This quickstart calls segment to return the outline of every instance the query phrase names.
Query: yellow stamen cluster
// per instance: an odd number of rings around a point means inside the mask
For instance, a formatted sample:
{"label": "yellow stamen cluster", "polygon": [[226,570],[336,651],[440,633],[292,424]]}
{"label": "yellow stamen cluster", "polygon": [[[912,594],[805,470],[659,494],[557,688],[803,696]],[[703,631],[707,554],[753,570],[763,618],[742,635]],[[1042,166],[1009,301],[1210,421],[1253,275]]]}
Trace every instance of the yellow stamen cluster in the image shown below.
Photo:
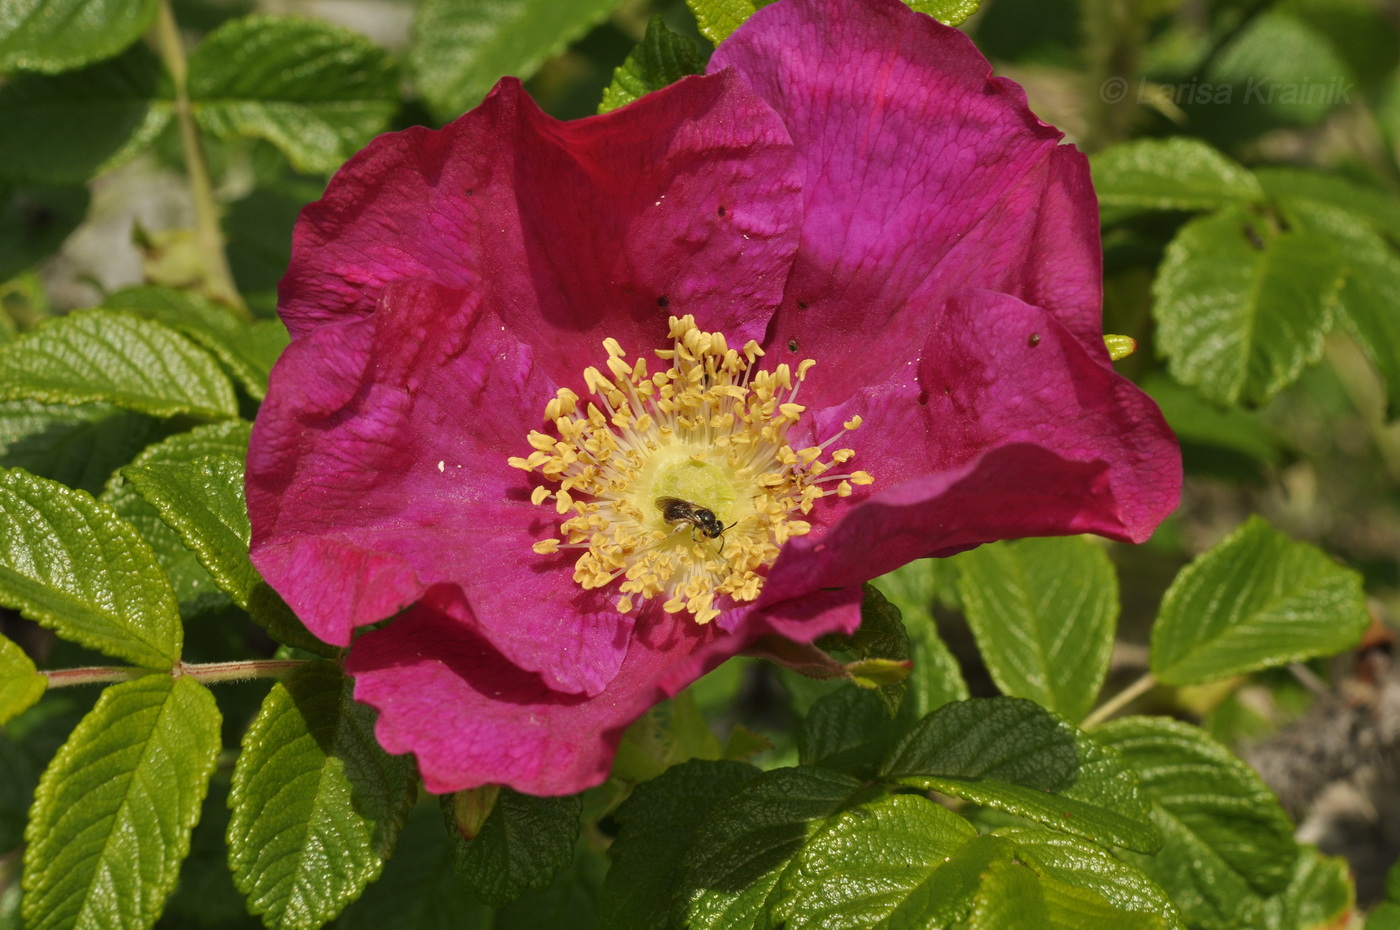
{"label": "yellow stamen cluster", "polygon": [[[722,334],[701,331],[691,316],[670,319],[671,349],[655,352],[669,367],[650,375],[644,358],[630,364],[616,339],[604,339],[609,376],[590,366],[583,375],[593,399],[580,409],[580,396],[562,388],[544,410],[558,437],[534,430],[527,439],[535,452],[508,460],[513,467],[538,473],[558,488],[535,487],[531,500],[539,506],[549,501],[564,519],[557,538],[536,543],[533,551],[547,555],[563,549],[580,549],[573,577],[584,589],[598,589],[622,577],[616,609],[626,613],[648,598],[663,597],[666,612],[688,611],[702,624],[720,615],[722,599],[740,603],[757,598],[767,568],[789,538],[809,533],[811,525],[803,519],[823,495],[850,496],[853,485],[869,485],[873,480],[867,472],[831,473],[856,455],[849,447],[825,452],[842,435],[861,426],[859,416],[845,423],[843,431],[816,446],[793,450],[786,436],[806,408],[795,402],[799,386],[816,362],[804,359],[794,370],[784,363],[769,372],[753,367],[763,351],[752,340],[739,351],[728,347]],[[677,519],[675,504],[669,515],[660,502],[670,500],[710,512],[724,530],[717,538],[694,520]]]}

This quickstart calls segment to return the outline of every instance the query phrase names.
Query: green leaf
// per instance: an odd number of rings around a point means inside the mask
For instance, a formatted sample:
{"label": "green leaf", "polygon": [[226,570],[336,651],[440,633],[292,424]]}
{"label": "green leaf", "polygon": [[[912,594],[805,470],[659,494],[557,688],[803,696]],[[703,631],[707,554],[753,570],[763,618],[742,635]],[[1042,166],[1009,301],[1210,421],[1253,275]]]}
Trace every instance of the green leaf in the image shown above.
{"label": "green leaf", "polygon": [[[1314,930],[1342,926],[1343,919],[1355,905],[1355,890],[1348,861],[1340,857],[1322,856],[1314,847],[1304,846],[1300,850],[1289,885],[1280,893],[1266,900],[1261,910],[1262,930],[1295,930],[1299,928]],[[1367,930],[1373,930],[1368,921]]]}
{"label": "green leaf", "polygon": [[1279,892],[1289,884],[1298,854],[1290,822],[1267,787],[1253,770],[1196,728],[1163,718],[1125,718],[1096,729],[1094,738],[1117,750],[1137,772],[1144,792],[1153,802],[1153,819],[1163,835],[1163,848],[1154,857],[1137,856],[1132,859],[1167,891],[1190,926],[1233,927],[1238,916],[1259,907],[1259,896]]}
{"label": "green leaf", "polygon": [[1125,913],[1112,906],[1098,895],[1037,874],[1014,862],[999,860],[991,863],[966,924],[968,930],[1160,930],[1166,926],[1162,918],[1155,915]]}
{"label": "green leaf", "polygon": [[1338,209],[1361,218],[1368,224],[1394,241],[1400,242],[1400,199],[1391,192],[1359,184],[1342,177],[1292,168],[1267,167],[1256,170],[1255,175],[1266,194],[1280,203],[1292,204],[1303,202]]}
{"label": "green leaf", "polygon": [[744,783],[713,810],[691,845],[681,879],[680,906],[686,908],[686,926],[695,930],[756,930],[774,925],[771,909],[781,897],[779,885],[797,853],[812,834],[830,818],[856,800],[865,789],[860,780],[820,769],[788,768],[767,772]]}
{"label": "green leaf", "polygon": [[909,665],[909,638],[902,622],[899,610],[887,601],[877,588],[867,583],[863,589],[860,626],[851,636],[831,635],[822,638],[818,644],[823,650],[844,652],[856,658],[846,666],[855,684],[876,692],[892,718],[898,710],[905,691],[904,679]]}
{"label": "green leaf", "polygon": [[231,384],[208,354],[163,325],[115,311],[89,310],[54,319],[0,349],[0,399],[27,398],[44,402],[77,404],[103,402],[157,416],[185,414],[208,419],[232,418],[238,412]]}
{"label": "green leaf", "polygon": [[221,589],[277,641],[323,655],[331,655],[334,650],[308,632],[282,600],[260,577],[249,561],[250,526],[244,494],[244,463],[252,424],[243,421],[231,421],[199,427],[149,448],[121,473],[164,522],[176,532],[183,547],[188,549]]}
{"label": "green leaf", "polygon": [[1093,705],[1107,673],[1119,607],[1117,575],[1102,546],[1080,536],[985,545],[956,557],[960,570],[958,586],[967,618],[994,681],[1004,694],[1032,700],[1073,721],[1082,718]]}
{"label": "green leaf", "polygon": [[772,914],[783,928],[867,927],[892,916],[946,865],[949,857],[976,836],[976,831],[965,819],[918,795],[898,795],[878,799],[838,814],[805,844],[781,878],[780,899]]}
{"label": "green leaf", "polygon": [[816,701],[804,718],[797,737],[800,763],[804,765],[820,764],[827,768],[854,774],[877,764],[890,743],[902,731],[890,718],[887,708],[875,693],[853,686],[845,686],[828,693]]}
{"label": "green leaf", "polygon": [[0,471],[0,601],[70,640],[140,666],[165,670],[178,662],[183,637],[177,607],[169,582],[150,549],[133,527],[121,520],[110,507],[94,500],[89,494],[16,470]]}
{"label": "green leaf", "polygon": [[1341,254],[1328,237],[1302,230],[1275,233],[1268,222],[1242,209],[1231,208],[1186,224],[1169,246],[1153,286],[1158,345],[1174,378],[1220,404],[1263,403],[1294,380],[1306,366],[1319,358],[1346,271]]}
{"label": "green leaf", "polygon": [[103,304],[108,309],[126,311],[164,324],[183,333],[214,355],[256,401],[265,397],[271,367],[290,341],[287,332],[279,320],[268,320],[247,324],[228,308],[203,298],[192,292],[163,287],[143,286],[124,289],[109,296]]}
{"label": "green leaf", "polygon": [[672,766],[693,758],[720,759],[724,750],[700,710],[691,689],[685,689],[670,700],[659,702],[626,729],[613,763],[612,777],[625,782],[640,782],[657,777]]}
{"label": "green leaf", "polygon": [[1161,842],[1135,778],[1122,759],[1064,721],[1029,701],[1009,698],[974,699],[944,706],[926,717],[892,748],[882,767],[882,777],[1003,810],[1106,845],[1117,845],[1145,852],[1154,851]]}
{"label": "green leaf", "polygon": [[48,678],[38,673],[33,663],[20,647],[5,637],[0,636],[0,727],[36,703],[46,688]]}
{"label": "green leaf", "polygon": [[105,404],[74,405],[41,403],[30,400],[0,401],[0,467],[21,467],[33,473],[94,494],[99,493],[114,471],[131,460],[146,445],[161,438],[165,430],[161,421]]}
{"label": "green leaf", "polygon": [[189,58],[189,91],[196,118],[203,129],[220,138],[243,136],[265,139],[282,151],[297,170],[309,173],[330,173],[385,128],[398,106],[397,74],[386,54],[374,43],[348,30],[318,21],[268,15],[234,18],[208,36]]}
{"label": "green leaf", "polygon": [[[467,840],[454,830],[454,863],[459,875],[481,900],[497,906],[513,901],[529,890],[538,890],[549,886],[556,873],[571,861],[579,832],[582,801],[581,796],[535,797],[503,787],[489,816],[476,836]],[[446,796],[444,802],[450,804],[451,796]]]}
{"label": "green leaf", "polygon": [[[1163,374],[1156,374],[1143,379],[1140,385],[1158,405],[1173,431],[1184,445],[1208,446],[1226,450],[1262,463],[1274,464],[1278,461],[1281,442],[1257,412],[1234,407],[1222,408],[1203,400],[1194,390],[1182,386]],[[1349,277],[1347,287],[1356,279]]]}
{"label": "green leaf", "polygon": [[1183,930],[1180,914],[1164,890],[1137,867],[1110,854],[1101,847],[1070,836],[1044,829],[1004,828],[995,831],[995,836],[1014,844],[1015,858],[1037,873],[1082,890],[1094,892],[1119,910],[1160,916],[1168,928]]}
{"label": "green leaf", "polygon": [[[1394,411],[1400,398],[1400,318],[1393,309],[1400,304],[1400,256],[1367,224],[1364,215],[1314,202],[1298,202],[1289,205],[1290,214],[1296,222],[1317,233],[1329,236],[1343,251],[1350,271],[1340,295],[1338,309],[1341,322],[1355,339],[1386,381],[1390,408]],[[1390,201],[1378,194],[1371,198],[1379,204],[1390,205]]]}
{"label": "green leaf", "polygon": [[425,0],[417,9],[408,61],[424,99],[437,119],[448,120],[477,105],[502,75],[529,78],[545,62],[606,17],[619,0],[503,0],[491,3],[463,3],[458,0]]}
{"label": "green leaf", "polygon": [[1292,540],[1270,527],[1261,517],[1253,516],[1238,530],[1182,570],[1164,596],[1159,618],[1153,627],[1150,666],[1157,679],[1172,685],[1195,684],[1341,651],[1357,643],[1369,622],[1360,575],[1337,564],[1319,549]]}
{"label": "green leaf", "polygon": [[192,678],[150,675],[106,688],[94,709],[83,719],[42,776],[26,837],[23,912],[29,930],[76,927],[147,928],[156,920],[178,876],[220,748],[220,717],[212,694]]}
{"label": "green leaf", "polygon": [[0,73],[16,70],[30,70],[54,73],[85,65],[115,55],[139,38],[155,17],[158,0],[11,0],[0,6]]}
{"label": "green leaf", "polygon": [[333,926],[342,930],[493,930],[492,911],[474,899],[458,877],[452,863],[453,857],[436,803],[420,803],[410,811],[394,855],[385,865],[382,876],[367,888],[362,896],[347,907]]}
{"label": "green leaf", "polygon": [[916,11],[930,15],[946,25],[958,26],[974,14],[980,6],[982,0],[905,0],[906,4]]}
{"label": "green leaf", "polygon": [[932,610],[936,597],[956,594],[956,561],[924,559],[915,561],[875,580],[874,584],[899,611],[910,641],[909,652],[912,668],[906,682],[906,692],[900,715],[915,721],[946,703],[967,699],[969,693],[957,661],[939,636]]}
{"label": "green leaf", "polygon": [[[0,182],[0,281],[5,281],[53,253],[84,219],[90,199],[87,190],[81,187],[55,187],[16,185]],[[8,318],[0,312],[0,327],[8,323]]]}
{"label": "green leaf", "polygon": [[742,785],[760,774],[758,769],[740,762],[694,760],[674,767],[653,780],[640,784],[614,815],[622,828],[610,850],[612,865],[605,880],[601,904],[603,930],[669,926],[678,874],[683,869],[688,851],[698,831],[711,819],[713,809]]}
{"label": "green leaf", "polygon": [[615,70],[611,85],[605,89],[598,110],[601,114],[625,105],[651,92],[673,84],[688,75],[701,74],[704,70],[704,60],[689,39],[670,30],[658,13],[649,20],[644,38],[628,56],[624,63]]}
{"label": "green leaf", "polygon": [[230,863],[238,889],[248,896],[248,909],[272,928],[315,928],[334,917],[378,875],[392,851],[414,796],[415,774],[410,758],[389,756],[378,746],[373,733],[374,713],[351,699],[351,682],[331,663],[318,661],[302,667],[272,689],[245,737],[234,773],[230,799],[233,812],[229,828]]}
{"label": "green leaf", "polygon": [[1200,140],[1184,137],[1164,139],[1142,139],[1114,146],[1091,158],[1093,181],[1101,208],[1136,210],[1210,210],[1230,205],[1255,203],[1264,199],[1264,191],[1252,173]]}
{"label": "green leaf", "polygon": [[[760,8],[769,4],[774,0],[686,0],[687,5],[695,16],[701,33],[713,43],[717,45],[732,33]],[[958,26],[979,8],[981,0],[905,0],[906,4],[914,10],[932,16],[947,25]]]}
{"label": "green leaf", "polygon": [[138,43],[121,56],[81,70],[53,77],[21,74],[0,86],[0,124],[6,128],[0,135],[0,179],[42,184],[77,185],[122,162],[153,141],[169,120],[172,112],[168,100],[157,99],[168,93],[160,63],[144,46]]}

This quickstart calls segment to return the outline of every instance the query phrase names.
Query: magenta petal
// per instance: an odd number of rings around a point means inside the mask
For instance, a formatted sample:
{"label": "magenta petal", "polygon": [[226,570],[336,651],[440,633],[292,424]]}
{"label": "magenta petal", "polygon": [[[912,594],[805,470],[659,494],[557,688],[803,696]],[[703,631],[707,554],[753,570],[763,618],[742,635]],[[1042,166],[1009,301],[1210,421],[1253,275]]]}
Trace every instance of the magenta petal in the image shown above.
{"label": "magenta petal", "polygon": [[619,673],[602,693],[592,698],[549,690],[535,677],[515,667],[463,624],[426,608],[413,608],[386,628],[366,634],[354,643],[346,668],[356,678],[355,697],[380,711],[376,732],[383,748],[393,753],[414,752],[427,789],[441,793],[500,783],[536,795],[570,794],[603,781],[624,728],[658,700],[673,694],[762,635],[795,631],[808,639],[830,632],[852,630],[859,617],[859,590],[840,592],[825,592],[793,618],[780,611],[771,623],[758,617],[739,634],[727,634],[714,625],[702,626],[685,617],[654,611],[640,625]]}
{"label": "magenta petal", "polygon": [[573,582],[568,564],[552,565],[530,549],[553,525],[529,500],[530,481],[506,459],[528,449],[523,439],[539,421],[540,400],[552,396],[554,386],[533,366],[531,349],[503,331],[503,324],[471,295],[413,281],[390,287],[374,317],[316,330],[294,341],[274,372],[274,388],[257,421],[247,472],[254,564],[318,636],[346,645],[354,627],[377,622],[423,598],[440,610],[471,624],[514,663],[561,691],[598,693],[622,664],[634,618],[616,612],[612,595],[583,591]]}
{"label": "magenta petal", "polygon": [[946,555],[998,539],[1090,533],[1141,543],[1178,503],[1182,478],[1179,447],[1154,402],[1086,349],[1053,315],[1004,295],[975,290],[954,301],[925,344],[917,377],[924,392],[918,401],[931,428],[918,432],[882,424],[881,404],[895,414],[907,409],[896,394],[871,389],[864,409],[868,422],[857,435],[858,459],[899,482],[879,490],[844,513],[825,535],[792,540],[777,561],[762,594],[764,599],[810,588],[857,583],[920,557]]}
{"label": "magenta petal", "polygon": [[1087,339],[1098,323],[1099,255],[1097,211],[1083,155],[1058,145],[1062,134],[1033,117],[1017,84],[992,76],[990,66],[965,35],[893,0],[793,0],[764,7],[719,48],[709,64],[711,72],[733,67],[784,117],[798,151],[805,205],[800,251],[770,341],[778,346],[794,339],[801,352],[820,359],[825,371],[812,389],[819,400],[840,400],[860,385],[881,379],[878,368],[924,338],[929,308],[964,287],[983,287],[1015,295],[1061,315],[1076,333]]}
{"label": "magenta petal", "polygon": [[768,315],[779,301],[796,240],[801,208],[788,133],[770,110],[734,75],[686,80],[608,115],[564,123],[542,114],[514,79],[503,80],[481,106],[438,132],[417,128],[380,137],[341,169],[320,201],[306,208],[296,228],[291,264],[280,290],[279,312],[295,337],[325,323],[369,315],[386,286],[407,277],[472,290],[497,309],[508,328],[536,346],[536,362],[558,379],[577,373],[579,349],[613,336],[630,348],[654,344],[670,312],[687,313],[738,341],[762,337]]}

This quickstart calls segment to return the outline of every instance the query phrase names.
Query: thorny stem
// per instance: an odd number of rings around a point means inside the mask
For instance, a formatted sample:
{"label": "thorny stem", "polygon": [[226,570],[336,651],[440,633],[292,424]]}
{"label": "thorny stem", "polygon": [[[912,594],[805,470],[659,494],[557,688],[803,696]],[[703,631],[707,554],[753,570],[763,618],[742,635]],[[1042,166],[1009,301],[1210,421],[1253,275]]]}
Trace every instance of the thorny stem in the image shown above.
{"label": "thorny stem", "polygon": [[1127,705],[1159,684],[1153,673],[1148,672],[1098,707],[1082,720],[1078,726],[1082,729],[1087,730],[1103,722],[1117,714]]}
{"label": "thorny stem", "polygon": [[[280,678],[301,665],[307,660],[250,660],[246,661],[196,664],[180,663],[171,673],[175,675],[189,677],[206,684],[266,678]],[[50,688],[97,683],[119,682],[154,673],[150,670],[121,666],[117,667],[92,667],[60,670],[44,672]]]}
{"label": "thorny stem", "polygon": [[168,0],[160,0],[155,34],[161,57],[172,77],[175,93],[173,108],[180,131],[185,163],[194,207],[196,240],[204,260],[208,286],[213,297],[227,304],[249,322],[253,319],[236,290],[228,262],[209,170],[187,90],[187,62],[176,23]]}

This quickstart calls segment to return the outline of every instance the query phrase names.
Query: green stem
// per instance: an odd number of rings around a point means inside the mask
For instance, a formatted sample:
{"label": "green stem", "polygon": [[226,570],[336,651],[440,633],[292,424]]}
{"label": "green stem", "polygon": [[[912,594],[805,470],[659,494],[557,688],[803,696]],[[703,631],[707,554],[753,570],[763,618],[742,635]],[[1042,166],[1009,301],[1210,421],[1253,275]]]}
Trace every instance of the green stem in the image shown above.
{"label": "green stem", "polygon": [[1088,730],[1117,714],[1131,702],[1157,686],[1158,682],[1154,675],[1148,672],[1098,707],[1082,720],[1079,725],[1081,729]]}
{"label": "green stem", "polygon": [[[282,678],[307,660],[248,660],[248,661],[193,664],[181,663],[171,674],[190,677],[205,684],[266,678]],[[92,667],[49,671],[44,673],[48,680],[48,687],[53,688],[98,683],[120,682],[154,673],[149,670],[121,666],[117,667]]]}
{"label": "green stem", "polygon": [[175,90],[174,111],[179,129],[194,208],[196,241],[204,259],[208,289],[213,297],[227,304],[251,323],[253,319],[237,292],[226,256],[217,203],[214,196],[210,173],[187,90],[187,60],[169,0],[160,0],[155,35],[161,57],[172,78]]}

